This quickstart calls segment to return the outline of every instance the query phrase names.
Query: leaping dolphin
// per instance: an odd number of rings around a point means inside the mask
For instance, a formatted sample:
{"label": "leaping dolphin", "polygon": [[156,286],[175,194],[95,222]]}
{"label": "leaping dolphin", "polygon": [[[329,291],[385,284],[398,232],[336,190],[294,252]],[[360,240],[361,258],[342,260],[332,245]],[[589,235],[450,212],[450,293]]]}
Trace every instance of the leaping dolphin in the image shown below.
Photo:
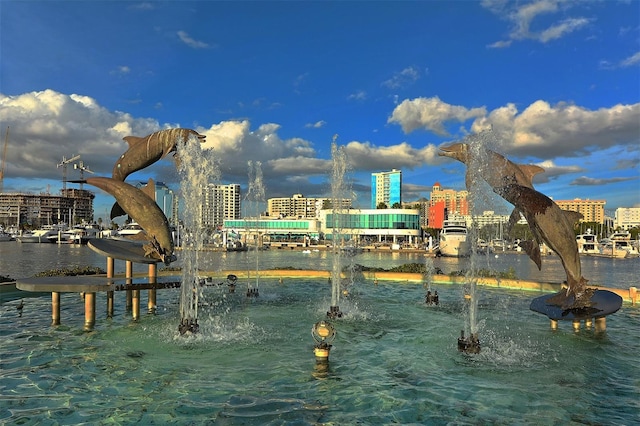
{"label": "leaping dolphin", "polygon": [[[168,265],[175,260],[174,251],[174,245],[167,218],[154,200],[142,190],[127,183],[115,179],[103,177],[89,177],[84,180],[85,183],[98,187],[113,196],[117,202],[128,215],[141,226],[149,238],[149,244],[144,246],[145,256],[159,259]],[[154,184],[150,178],[147,188],[153,191]]]}
{"label": "leaping dolphin", "polygon": [[114,166],[112,173],[112,178],[123,182],[129,175],[148,166],[165,157],[170,153],[176,151],[176,145],[181,142],[185,141],[191,136],[196,136],[202,143],[206,137],[191,129],[180,128],[162,130],[151,134],[144,137],[130,136],[123,138],[129,145],[129,149],[120,157]]}
{"label": "leaping dolphin", "polygon": [[[559,305],[565,308],[583,307],[588,306],[591,295],[586,288],[586,281],[581,274],[581,267],[573,225],[581,216],[578,212],[563,211],[553,200],[534,189],[531,180],[534,175],[544,170],[537,166],[524,166],[515,164],[499,154],[489,150],[478,153],[482,158],[475,158],[468,144],[459,143],[441,149],[439,155],[453,158],[467,165],[467,188],[469,188],[472,178],[478,176],[487,182],[497,194],[516,207],[510,217],[510,225],[519,219],[521,213],[525,216],[535,238],[534,242],[525,243],[523,248],[540,269],[541,263],[539,244],[545,242],[560,258],[567,275],[567,291],[559,293],[547,302]],[[470,172],[470,163],[474,165]],[[572,295],[574,300],[569,300]]]}

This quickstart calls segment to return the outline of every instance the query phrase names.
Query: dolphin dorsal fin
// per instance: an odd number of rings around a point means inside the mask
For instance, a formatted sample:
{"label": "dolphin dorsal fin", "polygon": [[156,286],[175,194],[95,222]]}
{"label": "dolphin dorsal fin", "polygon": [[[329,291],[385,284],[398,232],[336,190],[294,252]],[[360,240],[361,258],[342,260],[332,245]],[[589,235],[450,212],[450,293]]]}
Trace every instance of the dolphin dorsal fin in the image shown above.
{"label": "dolphin dorsal fin", "polygon": [[533,177],[537,174],[542,173],[546,170],[540,166],[527,164],[528,165],[518,165],[518,166],[526,177],[528,181],[528,183],[532,185],[532,183]]}
{"label": "dolphin dorsal fin", "polygon": [[581,213],[574,211],[567,210],[563,210],[564,215],[572,226],[584,217]]}
{"label": "dolphin dorsal fin", "polygon": [[110,218],[113,219],[124,215],[127,214],[122,208],[119,204],[118,202],[115,202],[112,207],[110,215]]}
{"label": "dolphin dorsal fin", "polygon": [[134,136],[127,136],[122,139],[124,140],[128,143],[129,147],[131,147],[141,142],[145,138]]}
{"label": "dolphin dorsal fin", "polygon": [[141,191],[151,198],[151,199],[155,201],[156,200],[155,191],[155,183],[153,179],[149,177],[149,179],[146,186],[142,188],[141,187]]}

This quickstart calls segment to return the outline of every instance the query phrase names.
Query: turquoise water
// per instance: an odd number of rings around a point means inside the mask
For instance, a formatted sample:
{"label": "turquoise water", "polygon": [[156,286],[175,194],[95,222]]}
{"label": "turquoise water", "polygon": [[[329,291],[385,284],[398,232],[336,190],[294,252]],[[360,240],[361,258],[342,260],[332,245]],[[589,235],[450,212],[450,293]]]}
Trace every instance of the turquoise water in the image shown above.
{"label": "turquoise water", "polygon": [[[247,425],[384,424],[636,424],[640,419],[640,374],[638,370],[640,309],[627,305],[608,318],[605,334],[583,329],[574,334],[569,323],[561,323],[559,331],[550,331],[548,319],[527,309],[534,294],[481,289],[478,316],[482,349],[480,355],[467,355],[457,352],[457,339],[463,326],[461,286],[434,285],[440,296],[440,306],[425,306],[423,285],[391,282],[357,283],[348,298],[339,302],[345,318],[334,321],[337,333],[327,369],[315,363],[311,325],[325,318],[330,302],[330,287],[325,280],[260,280],[260,298],[246,298],[243,291],[230,295],[224,286],[207,287],[199,309],[200,335],[181,337],[176,329],[179,321],[179,290],[159,290],[157,315],[144,315],[135,323],[124,309],[124,293],[116,293],[116,316],[106,320],[105,294],[98,294],[96,330],[83,333],[84,307],[77,294],[61,295],[61,327],[50,328],[50,298],[25,298],[22,317],[17,316],[18,299],[0,305],[0,424],[243,424]],[[142,306],[146,306],[146,292],[142,292]]]}

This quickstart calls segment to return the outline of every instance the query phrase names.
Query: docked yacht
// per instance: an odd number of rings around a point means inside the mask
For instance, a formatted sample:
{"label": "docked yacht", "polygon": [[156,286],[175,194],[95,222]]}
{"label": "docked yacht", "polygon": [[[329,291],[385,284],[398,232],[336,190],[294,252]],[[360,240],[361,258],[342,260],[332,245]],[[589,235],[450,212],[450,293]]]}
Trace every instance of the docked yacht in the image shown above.
{"label": "docked yacht", "polygon": [[95,226],[89,225],[77,225],[72,228],[50,236],[48,238],[50,242],[61,244],[87,244],[92,239],[97,237],[99,229]]}
{"label": "docked yacht", "polygon": [[576,240],[578,248],[578,253],[587,255],[598,254],[600,253],[599,244],[596,235],[592,234],[590,229],[588,229],[586,234],[577,235]]}
{"label": "docked yacht", "polygon": [[18,242],[25,243],[47,243],[52,242],[49,237],[57,236],[59,232],[63,231],[66,227],[62,225],[47,225],[39,229],[29,232],[23,233],[16,238]]}
{"label": "docked yacht", "polygon": [[637,248],[632,244],[630,233],[622,231],[612,233],[608,238],[602,240],[602,245],[600,251],[602,255],[617,258],[628,258],[640,256]]}
{"label": "docked yacht", "polygon": [[124,237],[130,237],[138,234],[142,232],[143,232],[143,228],[136,222],[131,222],[120,228],[117,232],[117,236]]}
{"label": "docked yacht", "polygon": [[440,233],[439,250],[441,256],[456,257],[462,257],[469,256],[471,251],[471,246],[468,240],[468,232],[466,222],[462,220],[445,220],[443,227]]}

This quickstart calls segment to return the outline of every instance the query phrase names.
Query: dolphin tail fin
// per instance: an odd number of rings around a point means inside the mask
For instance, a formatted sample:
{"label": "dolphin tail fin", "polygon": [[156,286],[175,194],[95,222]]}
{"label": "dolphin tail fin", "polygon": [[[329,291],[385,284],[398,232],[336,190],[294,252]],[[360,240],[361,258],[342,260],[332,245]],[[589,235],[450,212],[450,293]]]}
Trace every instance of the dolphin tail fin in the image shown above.
{"label": "dolphin tail fin", "polygon": [[139,143],[140,143],[141,140],[145,139],[145,138],[134,136],[127,136],[122,139],[124,140],[128,143],[129,147],[131,147]]}
{"label": "dolphin tail fin", "polygon": [[520,243],[520,246],[527,254],[533,261],[535,263],[539,270],[541,270],[541,255],[539,245],[536,241],[527,240],[529,241],[524,241]]}
{"label": "dolphin tail fin", "polygon": [[537,174],[545,172],[545,169],[539,166],[535,165],[518,165],[521,170],[524,174],[528,180],[528,183],[533,187],[532,181],[534,176]]}
{"label": "dolphin tail fin", "polygon": [[116,203],[114,203],[111,210],[110,217],[112,219],[125,215],[126,215],[126,213],[119,204],[117,201]]}
{"label": "dolphin tail fin", "polygon": [[509,220],[507,224],[507,235],[510,235],[513,228],[521,218],[521,213],[519,209],[515,208],[512,212],[509,218]]}

